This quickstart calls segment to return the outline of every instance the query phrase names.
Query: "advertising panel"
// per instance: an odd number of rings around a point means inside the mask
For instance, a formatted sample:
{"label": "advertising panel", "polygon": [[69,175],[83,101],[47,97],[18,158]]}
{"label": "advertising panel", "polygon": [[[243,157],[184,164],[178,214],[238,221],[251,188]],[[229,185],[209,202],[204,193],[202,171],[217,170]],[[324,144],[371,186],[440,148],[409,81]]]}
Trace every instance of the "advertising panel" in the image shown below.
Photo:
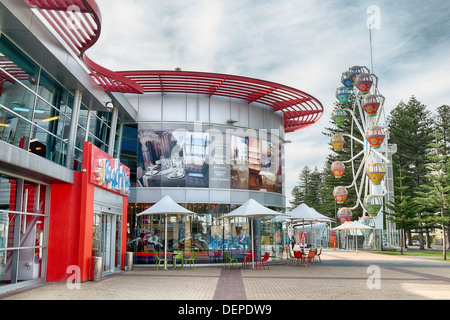
{"label": "advertising panel", "polygon": [[151,124],[141,123],[138,130],[138,140],[139,144],[137,168],[137,185],[144,187],[187,187],[256,190],[282,193],[282,173],[281,146],[274,134],[269,136],[265,130],[220,129],[207,126],[201,130],[189,130],[185,128],[169,129],[154,128]]}

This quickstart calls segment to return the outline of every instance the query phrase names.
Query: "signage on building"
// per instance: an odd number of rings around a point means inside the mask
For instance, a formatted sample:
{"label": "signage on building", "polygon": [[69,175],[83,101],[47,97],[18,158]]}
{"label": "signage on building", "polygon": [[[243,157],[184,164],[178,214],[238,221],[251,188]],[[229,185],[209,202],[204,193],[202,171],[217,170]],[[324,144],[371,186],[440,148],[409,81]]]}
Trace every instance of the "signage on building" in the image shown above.
{"label": "signage on building", "polygon": [[130,169],[121,163],[120,160],[112,157],[89,142],[84,142],[83,149],[83,168],[89,175],[89,182],[103,188],[122,195],[127,196],[130,194]]}
{"label": "signage on building", "polygon": [[95,171],[97,178],[98,185],[105,187],[110,190],[118,191],[122,194],[128,195],[130,192],[130,178],[129,173],[125,172],[126,167],[121,164],[119,159],[111,159],[106,158],[98,160],[98,167]]}

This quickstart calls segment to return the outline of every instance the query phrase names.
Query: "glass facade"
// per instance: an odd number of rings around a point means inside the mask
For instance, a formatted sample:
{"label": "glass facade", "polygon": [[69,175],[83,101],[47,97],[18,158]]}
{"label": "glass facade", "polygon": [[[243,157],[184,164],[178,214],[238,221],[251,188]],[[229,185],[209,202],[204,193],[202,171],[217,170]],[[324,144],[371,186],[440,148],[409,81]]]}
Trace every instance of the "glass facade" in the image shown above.
{"label": "glass facade", "polygon": [[[170,254],[177,250],[181,250],[188,254],[196,251],[196,262],[201,263],[208,263],[223,262],[223,252],[229,252],[233,256],[241,258],[251,249],[251,228],[253,228],[254,244],[261,247],[261,252],[268,251],[273,259],[282,259],[285,251],[284,242],[285,232],[282,221],[271,220],[263,221],[257,219],[253,221],[242,217],[230,219],[222,219],[223,215],[237,208],[239,206],[226,204],[214,204],[188,203],[183,206],[196,213],[193,217],[177,215],[168,216],[167,242],[167,252]],[[129,204],[128,223],[135,228],[129,229],[128,251],[135,252],[135,263],[140,264],[154,263],[153,252],[164,252],[165,238],[165,215],[147,215],[136,217],[136,215],[154,204]],[[271,208],[277,210],[282,208]]]}
{"label": "glass facade", "polygon": [[[15,45],[4,35],[0,33],[0,140],[16,146],[43,157],[63,166],[66,164],[68,138],[70,129],[74,97],[73,93],[66,89]],[[81,166],[83,141],[89,141],[104,151],[108,151],[108,146],[111,121],[111,114],[106,112],[90,110],[82,103],[79,117],[75,145],[75,155],[74,170],[80,170]],[[114,130],[116,134],[115,140],[119,142],[119,131]],[[117,155],[117,147],[114,154]]]}
{"label": "glass facade", "polygon": [[46,271],[42,268],[45,264],[47,248],[46,240],[48,215],[47,210],[47,196],[49,189],[46,185],[32,183],[24,180],[0,174],[0,286],[8,284],[14,284],[29,280],[40,279],[44,279]]}
{"label": "glass facade", "polygon": [[[121,160],[131,171],[132,198],[129,202],[127,251],[135,252],[135,264],[154,263],[153,251],[165,252],[165,236],[170,259],[174,251],[183,250],[187,257],[192,252],[196,251],[196,261],[203,263],[223,262],[224,250],[241,259],[251,248],[252,230],[256,253],[270,252],[272,260],[282,259],[285,252],[283,222],[244,218],[222,219],[223,215],[233,210],[250,197],[256,197],[267,203],[271,203],[271,209],[283,212],[283,144],[280,136],[285,133],[275,126],[276,120],[262,108],[252,108],[234,101],[244,117],[247,113],[262,117],[269,129],[246,128],[216,124],[212,118],[207,122],[191,122],[177,114],[189,109],[191,96],[181,99],[177,95],[164,96],[163,103],[153,96],[145,95],[139,99],[139,117],[145,119],[160,109],[164,117],[150,121],[140,121],[136,124],[124,124],[120,156]],[[177,202],[195,213],[194,217],[184,216],[168,216],[167,221],[168,231],[165,235],[165,215],[136,216],[156,202],[164,193],[179,198]],[[214,111],[214,115],[228,112],[222,100],[211,99],[205,106]],[[216,108],[220,105],[224,110]]]}

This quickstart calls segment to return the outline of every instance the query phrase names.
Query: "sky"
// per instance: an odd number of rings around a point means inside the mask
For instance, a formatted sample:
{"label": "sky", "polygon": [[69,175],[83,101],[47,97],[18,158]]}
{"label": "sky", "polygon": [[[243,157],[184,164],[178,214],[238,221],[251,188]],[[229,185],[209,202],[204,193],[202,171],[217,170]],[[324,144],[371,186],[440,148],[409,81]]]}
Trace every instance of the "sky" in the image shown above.
{"label": "sky", "polygon": [[229,74],[250,77],[278,83],[299,89],[315,97],[323,104],[324,114],[315,125],[285,136],[291,143],[286,145],[285,158],[285,182],[287,205],[291,199],[291,190],[298,182],[298,176],[305,166],[322,170],[326,157],[331,151],[328,137],[322,134],[330,124],[330,116],[336,102],[335,91],[341,84],[341,74],[353,66],[366,66],[377,76],[379,91],[386,98],[381,123],[401,101],[407,102],[413,95],[431,111],[444,104],[450,104],[450,1],[428,0],[366,1],[360,0],[214,0],[96,0],[102,14],[102,30],[100,40],[86,53],[90,58],[102,66],[114,71],[133,70],[173,70],[178,67],[185,71],[197,71]]}

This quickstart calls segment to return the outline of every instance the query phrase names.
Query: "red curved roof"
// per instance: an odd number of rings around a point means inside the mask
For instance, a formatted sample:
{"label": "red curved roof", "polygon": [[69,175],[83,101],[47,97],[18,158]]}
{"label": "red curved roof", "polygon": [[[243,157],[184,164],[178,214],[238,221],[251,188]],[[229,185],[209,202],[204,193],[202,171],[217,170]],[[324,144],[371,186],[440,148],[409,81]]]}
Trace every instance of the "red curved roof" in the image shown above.
{"label": "red curved roof", "polygon": [[306,127],[318,121],[323,113],[323,106],[317,99],[306,93],[294,88],[271,82],[247,77],[202,72],[180,71],[129,71],[115,72],[107,69],[97,64],[87,57],[86,50],[93,46],[100,36],[101,30],[101,14],[95,0],[23,0],[32,8],[38,11],[54,30],[77,56],[82,59],[90,70],[92,78],[106,91],[128,93],[185,93],[227,97],[246,100],[249,104],[255,102],[270,106],[276,111],[283,112],[286,132],[292,132]]}
{"label": "red curved roof", "polygon": [[279,111],[284,112],[285,126],[285,131],[290,132],[295,131],[315,123],[321,116],[323,112],[323,108],[320,102],[312,96],[294,88],[271,82],[247,77],[213,73],[182,71],[126,71],[118,73],[134,81],[140,85],[146,93],[180,93],[199,94],[211,96],[220,96],[246,100],[249,104],[255,102],[273,107],[274,112]]}

